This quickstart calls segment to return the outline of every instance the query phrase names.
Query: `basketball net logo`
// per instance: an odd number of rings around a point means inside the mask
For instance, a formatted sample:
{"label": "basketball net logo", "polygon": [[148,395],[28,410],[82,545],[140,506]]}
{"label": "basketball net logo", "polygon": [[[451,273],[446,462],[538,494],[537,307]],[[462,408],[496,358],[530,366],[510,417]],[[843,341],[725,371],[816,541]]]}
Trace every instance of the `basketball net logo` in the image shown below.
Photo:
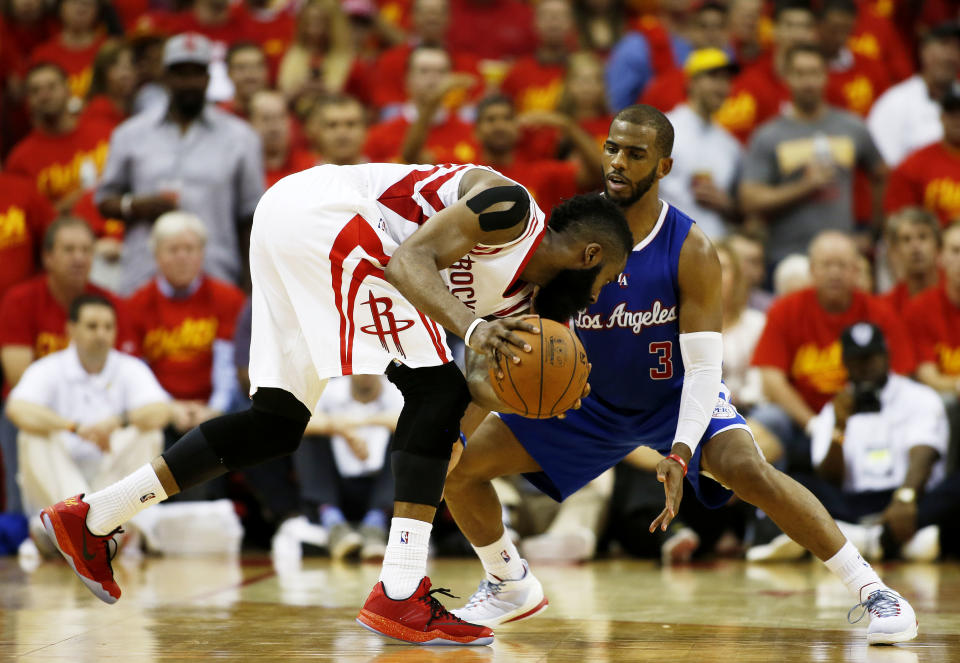
{"label": "basketball net logo", "polygon": [[399,337],[399,333],[411,327],[415,324],[413,320],[397,320],[392,312],[393,301],[389,297],[375,298],[370,290],[368,299],[361,303],[370,307],[373,324],[364,326],[359,329],[363,332],[378,337],[385,351],[390,351],[387,342],[388,336],[392,339],[397,351],[402,357],[406,358]]}

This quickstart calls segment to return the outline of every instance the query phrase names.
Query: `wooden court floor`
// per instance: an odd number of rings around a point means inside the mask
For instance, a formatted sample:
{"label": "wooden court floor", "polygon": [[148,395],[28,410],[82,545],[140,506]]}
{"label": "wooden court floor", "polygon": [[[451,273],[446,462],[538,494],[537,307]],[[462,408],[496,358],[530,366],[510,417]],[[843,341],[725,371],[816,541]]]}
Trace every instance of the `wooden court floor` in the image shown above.
{"label": "wooden court floor", "polygon": [[[28,575],[13,558],[0,558],[0,661],[124,662],[143,663],[178,661],[327,661],[392,663],[561,662],[620,663],[625,661],[783,663],[793,662],[940,663],[960,662],[960,564],[886,566],[882,575],[912,601],[920,617],[920,637],[911,644],[892,647],[866,647],[863,625],[847,625],[846,616],[851,601],[841,586],[817,563],[760,566],[731,562],[665,569],[648,562],[616,560],[575,567],[537,567],[552,604],[537,618],[499,629],[492,648],[419,648],[385,641],[361,629],[354,621],[358,607],[377,578],[378,566],[342,565],[319,559],[275,567],[267,556],[237,559],[149,559],[118,564],[118,577],[125,596],[114,606],[103,605],[83,588],[63,563],[45,563]],[[445,586],[466,599],[480,579],[479,564],[468,559],[432,561],[433,586]]]}

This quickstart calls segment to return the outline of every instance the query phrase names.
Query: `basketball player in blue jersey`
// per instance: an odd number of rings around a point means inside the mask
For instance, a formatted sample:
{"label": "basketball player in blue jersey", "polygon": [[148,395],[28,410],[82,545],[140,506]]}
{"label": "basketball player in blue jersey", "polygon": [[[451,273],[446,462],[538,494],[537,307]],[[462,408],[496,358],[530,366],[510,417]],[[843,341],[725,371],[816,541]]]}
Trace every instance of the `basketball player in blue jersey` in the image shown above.
{"label": "basketball player in blue jersey", "polygon": [[[451,512],[481,559],[487,575],[466,605],[453,613],[470,622],[492,626],[533,616],[548,605],[543,589],[506,534],[501,519],[501,506],[490,481],[496,477],[523,473],[541,490],[560,502],[619,461],[639,445],[649,446],[666,455],[655,470],[665,489],[665,508],[649,527],[665,530],[678,511],[685,479],[701,503],[717,509],[735,495],[765,511],[783,531],[818,557],[850,589],[863,613],[869,614],[868,642],[875,645],[902,642],[917,637],[916,613],[904,598],[884,584],[809,491],[765,462],[745,422],[730,401],[730,394],[721,381],[722,337],[721,272],[714,246],[689,216],[658,199],[658,181],[670,173],[673,129],[667,118],[653,107],[641,105],[625,108],[613,120],[602,154],[606,195],[623,208],[636,244],[618,281],[603,288],[597,301],[578,315],[574,324],[592,365],[589,397],[562,419],[532,420],[511,414],[487,415],[473,433],[464,421],[468,442],[457,465],[448,476],[444,495]],[[497,412],[507,411],[485,381],[486,366],[470,359],[469,376],[474,402]]]}

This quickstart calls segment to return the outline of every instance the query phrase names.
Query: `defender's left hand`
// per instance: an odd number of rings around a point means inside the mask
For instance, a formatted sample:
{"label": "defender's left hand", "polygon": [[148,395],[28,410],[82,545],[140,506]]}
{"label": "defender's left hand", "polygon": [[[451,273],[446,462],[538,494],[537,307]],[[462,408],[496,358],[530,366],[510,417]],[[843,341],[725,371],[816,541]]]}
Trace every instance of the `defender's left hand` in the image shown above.
{"label": "defender's left hand", "polygon": [[683,481],[684,477],[683,470],[680,464],[671,458],[665,458],[657,464],[657,480],[664,484],[665,498],[665,508],[661,513],[651,524],[648,531],[652,533],[658,526],[665,532],[669,524],[675,517],[678,511],[683,492]]}
{"label": "defender's left hand", "polygon": [[898,500],[893,500],[883,513],[882,522],[890,527],[890,529],[897,541],[902,544],[910,540],[916,532],[916,528],[917,506],[916,502],[905,502]]}

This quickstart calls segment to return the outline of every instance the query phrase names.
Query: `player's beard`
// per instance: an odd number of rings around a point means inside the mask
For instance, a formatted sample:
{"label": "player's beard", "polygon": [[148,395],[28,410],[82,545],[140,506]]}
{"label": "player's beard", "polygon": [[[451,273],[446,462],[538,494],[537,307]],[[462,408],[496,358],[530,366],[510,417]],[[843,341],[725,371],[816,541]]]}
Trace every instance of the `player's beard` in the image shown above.
{"label": "player's beard", "polygon": [[598,264],[592,268],[584,269],[563,269],[548,283],[540,287],[534,302],[534,310],[542,317],[561,322],[565,322],[589,305],[594,284],[602,266]]}
{"label": "player's beard", "polygon": [[634,183],[631,193],[628,198],[617,197],[611,194],[607,186],[606,174],[604,174],[604,185],[605,193],[610,199],[623,208],[627,208],[631,206],[641,198],[649,191],[656,179],[657,166],[656,165],[651,168],[649,174]]}

